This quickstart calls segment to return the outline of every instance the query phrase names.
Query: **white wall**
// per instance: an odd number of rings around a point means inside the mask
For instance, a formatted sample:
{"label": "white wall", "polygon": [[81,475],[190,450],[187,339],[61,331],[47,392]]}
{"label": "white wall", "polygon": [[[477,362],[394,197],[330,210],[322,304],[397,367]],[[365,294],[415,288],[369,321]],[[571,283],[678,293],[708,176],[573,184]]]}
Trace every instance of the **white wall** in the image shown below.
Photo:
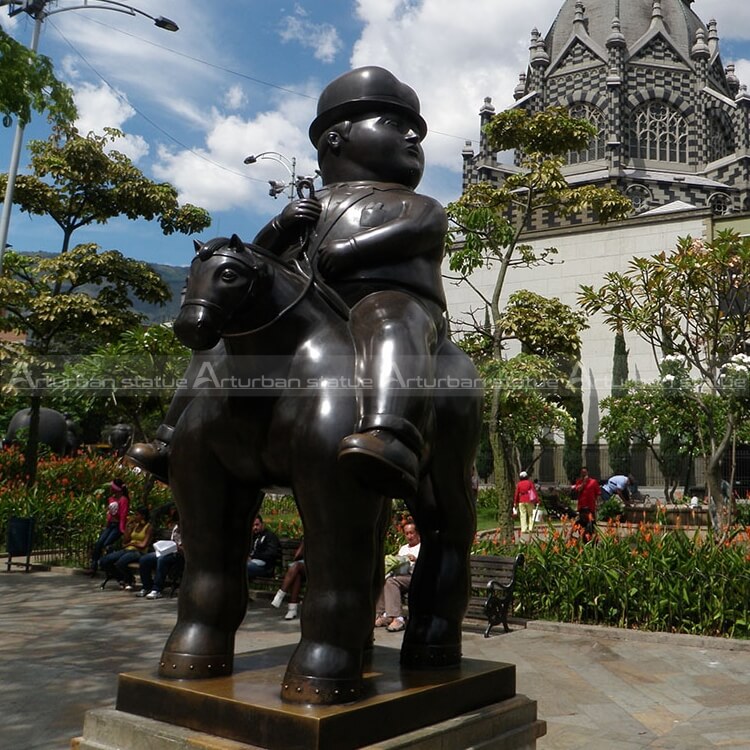
{"label": "white wall", "polygon": [[[555,265],[510,269],[504,286],[501,307],[515,291],[527,289],[548,297],[556,297],[574,309],[578,307],[577,294],[582,283],[596,287],[603,285],[605,273],[614,271],[625,272],[631,257],[649,255],[675,248],[679,236],[705,237],[708,230],[704,213],[681,212],[652,219],[642,218],[604,227],[586,228],[578,232],[565,231],[530,240],[529,244],[538,248],[556,247]],[[589,319],[590,328],[582,333],[582,353],[585,442],[595,442],[599,423],[599,401],[610,395],[615,334],[605,325],[601,315]],[[647,382],[655,379],[659,374],[649,345],[625,331],[630,378]],[[446,279],[445,286],[450,317],[454,319],[466,319],[468,310],[481,307],[481,303],[475,292],[467,285],[455,285]],[[491,271],[481,270],[472,275],[472,281],[486,296],[490,296],[495,278]],[[479,313],[478,319],[483,322],[485,314]],[[453,276],[446,266],[446,276]]]}

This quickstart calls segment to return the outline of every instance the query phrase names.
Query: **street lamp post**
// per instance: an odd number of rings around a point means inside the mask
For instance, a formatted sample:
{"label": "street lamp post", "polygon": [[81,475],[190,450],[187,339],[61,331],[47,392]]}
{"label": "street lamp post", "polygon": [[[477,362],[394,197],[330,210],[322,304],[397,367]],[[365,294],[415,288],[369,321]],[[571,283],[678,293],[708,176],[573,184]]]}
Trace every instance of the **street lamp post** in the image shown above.
{"label": "street lamp post", "polygon": [[[133,16],[140,15],[152,20],[157,27],[173,32],[179,29],[178,25],[172,20],[162,16],[155,17],[137,8],[115,0],[98,0],[91,2],[84,0],[75,5],[69,5],[48,10],[47,6],[52,2],[58,3],[62,0],[0,0],[0,7],[9,6],[9,15],[14,16],[24,11],[35,20],[30,48],[35,54],[38,48],[42,24],[46,17],[62,12],[83,9],[97,9],[118,12]],[[17,118],[2,211],[0,218],[0,277],[3,272],[3,257],[7,244],[13,195],[16,181],[25,126]]]}
{"label": "street lamp post", "polygon": [[293,200],[295,196],[295,189],[297,185],[296,166],[296,157],[290,159],[277,151],[266,151],[258,154],[251,154],[243,160],[245,164],[253,164],[262,159],[269,159],[282,165],[286,169],[290,176],[290,181],[287,183],[275,180],[268,180],[270,186],[269,195],[275,199],[289,187],[289,201]]}

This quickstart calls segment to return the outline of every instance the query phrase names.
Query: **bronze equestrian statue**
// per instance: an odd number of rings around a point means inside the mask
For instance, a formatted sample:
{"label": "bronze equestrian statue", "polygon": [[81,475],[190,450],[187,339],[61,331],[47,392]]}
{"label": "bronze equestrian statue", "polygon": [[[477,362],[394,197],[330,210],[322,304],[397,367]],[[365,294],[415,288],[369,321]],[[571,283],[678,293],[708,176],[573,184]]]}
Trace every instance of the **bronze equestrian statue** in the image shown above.
{"label": "bronze equestrian statue", "polygon": [[367,67],[346,73],[323,89],[309,137],[317,148],[323,187],[319,194],[290,202],[249,244],[220,238],[198,247],[175,332],[196,353],[185,379],[196,386],[177,394],[155,441],[131,448],[131,460],[169,480],[180,511],[186,561],[177,622],[159,665],[162,676],[189,678],[231,673],[235,632],[244,617],[247,597],[245,571],[250,523],[268,486],[291,486],[305,526],[308,591],[302,616],[302,638],[287,668],[281,694],[284,700],[326,704],[360,698],[362,666],[371,642],[375,602],[383,582],[383,540],[393,496],[405,499],[422,535],[422,550],[413,577],[401,662],[407,668],[454,666],[460,661],[461,622],[469,596],[468,557],[475,528],[470,478],[481,421],[482,388],[471,360],[446,338],[441,268],[447,220],[438,202],[413,192],[422,177],[426,128],[415,92],[383,68]]}

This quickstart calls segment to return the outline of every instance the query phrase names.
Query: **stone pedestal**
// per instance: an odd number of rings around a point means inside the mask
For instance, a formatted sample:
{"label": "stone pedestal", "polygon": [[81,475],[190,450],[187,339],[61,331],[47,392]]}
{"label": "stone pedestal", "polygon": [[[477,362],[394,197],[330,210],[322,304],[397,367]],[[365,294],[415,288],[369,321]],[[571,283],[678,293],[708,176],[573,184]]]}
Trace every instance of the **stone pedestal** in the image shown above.
{"label": "stone pedestal", "polygon": [[156,676],[156,670],[120,675],[116,710],[98,710],[87,713],[83,737],[73,740],[73,747],[82,750],[179,750],[200,747],[206,750],[341,750],[368,749],[463,750],[468,747],[486,750],[532,750],[546,730],[545,723],[536,719],[536,702],[515,693],[515,666],[466,658],[458,669],[417,672],[401,672],[396,649],[375,648],[372,667],[364,676],[366,698],[355,703],[336,706],[314,706],[283,703],[279,696],[283,674],[293,647],[282,647],[237,656],[233,676],[211,680],[167,680]]}

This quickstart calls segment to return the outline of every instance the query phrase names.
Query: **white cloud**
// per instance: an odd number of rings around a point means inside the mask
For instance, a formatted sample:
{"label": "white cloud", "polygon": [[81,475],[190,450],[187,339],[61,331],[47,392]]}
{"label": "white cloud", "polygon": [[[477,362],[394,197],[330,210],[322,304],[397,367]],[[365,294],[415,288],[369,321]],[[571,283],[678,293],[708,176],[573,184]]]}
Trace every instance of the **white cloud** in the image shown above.
{"label": "white cloud", "polygon": [[226,92],[224,96],[224,104],[227,109],[234,110],[240,109],[242,107],[247,103],[247,98],[244,91],[241,86],[234,84]]}
{"label": "white cloud", "polygon": [[497,110],[513,102],[512,94],[520,73],[527,69],[530,32],[535,23],[544,28],[552,23],[560,0],[527,0],[522,4],[499,3],[495,0],[476,0],[458,9],[452,0],[431,0],[419,3],[395,0],[357,0],[357,13],[365,25],[351,57],[352,66],[377,64],[390,69],[416,90],[420,98],[424,115],[432,132],[424,144],[428,162],[460,171],[460,154],[465,139],[478,140],[479,120],[477,114],[486,96],[492,97]]}
{"label": "white cloud", "polygon": [[236,115],[229,116],[214,110],[211,116],[204,147],[194,150],[199,154],[162,147],[159,152],[159,160],[154,169],[158,178],[171,182],[178,190],[181,200],[201,205],[211,211],[249,207],[255,204],[268,204],[268,179],[288,181],[291,175],[284,166],[270,159],[263,159],[252,165],[243,164],[245,157],[252,153],[275,151],[288,157],[297,159],[296,175],[313,175],[316,167],[306,133],[308,123],[312,120],[314,103],[310,100],[287,96],[279,104],[278,109],[263,112],[250,119],[244,119]]}
{"label": "white cloud", "polygon": [[304,47],[312,49],[315,58],[326,63],[333,62],[336,56],[343,48],[343,44],[335,27],[327,23],[317,24],[307,19],[308,14],[298,5],[293,15],[285,17],[280,26],[280,37],[284,43],[297,42]]}
{"label": "white cloud", "polygon": [[[123,95],[119,95],[103,84],[96,86],[85,83],[76,87],[75,100],[79,115],[75,123],[80,133],[85,135],[91,132],[102,134],[106,126],[123,130],[125,123],[136,114]],[[149,152],[149,146],[143,137],[135,135],[126,135],[115,143],[114,148],[128,156],[135,163]]]}

